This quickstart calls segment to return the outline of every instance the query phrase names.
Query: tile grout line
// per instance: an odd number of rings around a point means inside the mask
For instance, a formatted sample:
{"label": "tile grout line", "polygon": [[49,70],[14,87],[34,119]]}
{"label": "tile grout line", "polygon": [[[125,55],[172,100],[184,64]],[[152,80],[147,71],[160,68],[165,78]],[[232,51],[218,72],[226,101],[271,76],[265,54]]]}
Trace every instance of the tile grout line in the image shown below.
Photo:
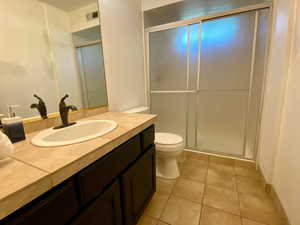
{"label": "tile grout line", "polygon": [[204,187],[202,199],[202,206],[200,211],[199,224],[200,225],[201,225],[202,216],[204,211],[204,200],[207,187],[207,182],[208,172],[210,161],[210,157],[208,157],[207,164],[206,173],[204,183]]}
{"label": "tile grout line", "polygon": [[240,217],[241,221],[241,225],[243,225],[243,220],[242,211],[241,207],[240,194],[238,190],[238,182],[237,177],[236,164],[236,160],[234,163],[234,167],[235,181],[236,191],[239,205]]}
{"label": "tile grout line", "polygon": [[179,174],[179,176],[174,183],[173,187],[172,185],[171,193],[170,193],[166,202],[163,208],[163,209],[160,214],[158,220],[159,220],[165,223],[170,224],[168,223],[163,220],[162,219],[164,213],[167,207],[168,203],[170,199],[173,194],[175,184],[177,183],[180,176]]}
{"label": "tile grout line", "polygon": [[21,160],[13,156],[10,156],[8,157],[12,159],[20,162],[26,164],[26,165],[39,170],[45,173],[47,173],[47,175],[51,175],[52,173],[41,168],[39,168],[39,167],[27,162],[23,160]]}
{"label": "tile grout line", "polygon": [[241,218],[241,216],[237,214],[231,213],[233,212],[225,211],[224,209],[220,209],[215,207],[204,204],[204,206],[209,207],[207,208],[211,208],[224,213],[229,214],[233,216],[236,216]]}

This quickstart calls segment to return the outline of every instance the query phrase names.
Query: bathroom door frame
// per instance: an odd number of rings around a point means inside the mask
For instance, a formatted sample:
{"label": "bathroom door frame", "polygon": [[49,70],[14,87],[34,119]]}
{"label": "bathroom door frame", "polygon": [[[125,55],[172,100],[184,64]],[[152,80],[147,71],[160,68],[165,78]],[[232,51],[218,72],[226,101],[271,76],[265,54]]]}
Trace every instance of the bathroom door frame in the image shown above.
{"label": "bathroom door frame", "polygon": [[[150,91],[150,56],[149,58],[150,51],[150,33],[172,29],[180,27],[189,26],[195,24],[199,24],[199,31],[201,35],[202,23],[205,21],[239,14],[254,11],[255,13],[255,29],[253,37],[253,44],[255,44],[256,40],[258,17],[258,10],[269,9],[268,34],[266,45],[266,51],[263,71],[263,82],[261,92],[261,97],[259,106],[258,119],[257,123],[258,123],[255,140],[254,152],[252,160],[256,161],[258,153],[258,145],[259,141],[263,107],[265,94],[266,78],[269,53],[272,29],[273,13],[273,6],[271,2],[267,2],[224,11],[219,13],[215,13],[194,18],[182,20],[161,25],[149,27],[144,30],[144,37],[145,55],[144,59],[145,67],[144,75],[145,85],[145,94],[146,104],[149,108],[151,104],[151,94],[164,94],[162,93],[171,94],[186,94],[187,97],[190,94],[195,94],[198,96],[200,81],[201,41],[199,41],[198,66],[197,77],[197,90],[193,91],[188,90],[184,91]],[[246,159],[245,157],[246,145],[248,115],[251,99],[251,91],[253,71],[255,56],[255,46],[253,46],[251,64],[251,70],[249,86],[248,106],[245,121],[244,146],[242,155],[238,155],[209,151],[204,151],[205,153],[222,155],[230,157]],[[197,125],[195,128],[195,145],[196,149],[188,149],[200,152],[197,148]],[[188,120],[186,123],[186,134],[188,134]],[[189,74],[187,74],[187,82],[189,82]],[[195,123],[197,123],[197,109],[196,112],[196,119]],[[198,104],[198,98],[196,96],[196,104]],[[187,108],[187,115],[189,114],[188,107]],[[189,69],[187,68],[187,73],[189,73]],[[187,141],[188,143],[188,137],[186,137]],[[188,35],[189,37],[189,30]]]}

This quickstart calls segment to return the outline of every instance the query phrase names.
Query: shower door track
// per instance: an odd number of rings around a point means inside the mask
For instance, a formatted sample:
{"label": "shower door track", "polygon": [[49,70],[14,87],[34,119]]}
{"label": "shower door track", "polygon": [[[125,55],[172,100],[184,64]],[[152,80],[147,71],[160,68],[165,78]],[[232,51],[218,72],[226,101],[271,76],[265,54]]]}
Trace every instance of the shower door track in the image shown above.
{"label": "shower door track", "polygon": [[200,23],[203,21],[210,20],[218,18],[237,14],[264,9],[268,8],[272,8],[272,2],[265,2],[263,3],[255,4],[248,6],[238,8],[229,10],[221,11],[223,12],[214,13],[189,19],[186,19],[178,21],[160,25],[158,25],[146,28],[145,29],[146,34],[150,32],[154,32],[159,31],[170,29],[178,27],[190,25]]}
{"label": "shower door track", "polygon": [[[200,78],[201,56],[201,42],[199,42],[198,66],[197,77],[197,90],[188,90],[189,86],[188,84],[189,80],[189,66],[187,68],[187,90],[179,91],[150,91],[150,77],[149,56],[150,48],[149,44],[149,40],[150,33],[160,31],[171,29],[184,26],[188,26],[194,24],[200,24],[199,32],[201,35],[202,26],[202,22],[208,20],[216,19],[222,17],[244,13],[252,11],[256,11],[255,20],[255,26],[257,29],[257,22],[258,10],[266,9],[270,9],[268,31],[269,29],[266,47],[266,59],[268,58],[268,55],[270,43],[271,23],[273,15],[272,10],[272,4],[273,3],[269,2],[262,3],[253,5],[230,10],[227,10],[220,13],[215,13],[211,14],[190,19],[183,20],[166,24],[149,27],[145,29],[144,41],[145,49],[145,74],[146,90],[145,94],[146,99],[146,103],[150,108],[150,94],[196,94],[196,101],[196,105],[198,105],[198,95],[197,95],[200,91]],[[266,68],[268,60],[265,60],[264,69],[264,74],[259,112],[258,126],[257,130],[254,157],[254,158],[250,160],[256,160],[257,156],[257,151],[259,135],[261,121],[262,107],[264,99],[264,95],[266,79]],[[214,154],[243,159],[246,159],[245,154],[246,148],[244,147],[243,151],[243,155],[233,154],[223,152],[219,152],[212,150],[208,150],[203,149],[199,150],[197,147],[197,138],[195,140],[195,147],[188,146],[188,137],[186,137],[186,142],[187,144],[186,149],[210,154]],[[196,119],[195,123],[198,124],[197,117],[197,109],[196,111]],[[197,137],[197,127],[196,125],[195,133],[196,137]],[[253,63],[254,59],[252,58],[251,66],[253,67]],[[189,111],[188,106],[186,112],[188,116]],[[253,50],[252,54],[255,54],[255,50],[253,46]],[[188,121],[186,125],[186,130],[188,130]],[[249,112],[249,106],[248,104],[247,115]],[[250,84],[249,91],[250,92],[252,83]],[[247,121],[246,119],[245,130],[247,125]],[[251,78],[253,74],[253,71],[251,71]],[[244,139],[246,139],[246,134],[245,132]],[[189,56],[188,59],[188,65],[189,65]],[[251,98],[250,93],[248,98]],[[253,42],[257,41],[253,39]],[[202,92],[207,90],[201,90]],[[256,35],[257,30],[255,30]],[[246,144],[244,140],[244,144]]]}

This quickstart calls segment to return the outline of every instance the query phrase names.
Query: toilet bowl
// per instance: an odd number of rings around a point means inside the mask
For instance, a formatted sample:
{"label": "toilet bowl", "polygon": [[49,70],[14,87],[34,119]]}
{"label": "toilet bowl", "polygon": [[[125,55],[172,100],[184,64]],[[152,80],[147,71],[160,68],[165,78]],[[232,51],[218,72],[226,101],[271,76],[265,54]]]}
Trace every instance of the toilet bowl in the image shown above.
{"label": "toilet bowl", "polygon": [[[177,134],[169,133],[157,132],[159,133],[155,133],[156,156],[156,162],[157,160],[156,166],[157,176],[167,179],[173,179],[178,178],[180,174],[178,166],[178,159],[182,158],[181,156],[183,153],[184,147],[183,138]],[[137,107],[123,112],[127,113],[149,113],[149,107],[143,106]]]}
{"label": "toilet bowl", "polygon": [[183,138],[178,135],[170,133],[155,133],[155,139],[157,158],[157,167],[156,169],[157,173],[156,175],[163,178],[168,179],[174,179],[178,177],[179,177],[180,173],[179,171],[177,159],[182,153],[184,149],[183,140]]}

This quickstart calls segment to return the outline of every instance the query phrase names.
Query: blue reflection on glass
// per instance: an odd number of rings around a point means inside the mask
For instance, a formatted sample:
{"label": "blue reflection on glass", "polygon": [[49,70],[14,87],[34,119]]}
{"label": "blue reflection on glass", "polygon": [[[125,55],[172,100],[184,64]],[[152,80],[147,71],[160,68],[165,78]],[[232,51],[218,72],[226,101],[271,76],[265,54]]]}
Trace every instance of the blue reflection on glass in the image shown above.
{"label": "blue reflection on glass", "polygon": [[190,53],[192,57],[198,55],[199,43],[199,33],[200,35],[199,26],[201,25],[197,24],[194,24],[189,26],[190,32]]}
{"label": "blue reflection on glass", "polygon": [[[210,43],[216,45],[224,45],[232,40],[238,31],[239,29],[239,22],[237,17],[229,17],[205,22],[202,25],[202,31],[201,38],[202,42]],[[192,54],[198,52],[199,40],[199,24],[189,25],[189,28],[185,27],[181,27],[177,29],[177,34],[175,40],[176,50],[179,52],[186,52],[188,43],[188,28],[190,31],[190,53]]]}
{"label": "blue reflection on glass", "polygon": [[228,18],[223,18],[218,20],[214,20],[206,22],[203,23],[202,30],[202,41],[205,42],[214,42],[215,45],[223,45],[231,41],[235,36],[239,29],[239,22],[237,17],[226,17]]}
{"label": "blue reflection on glass", "polygon": [[188,39],[188,28],[186,27],[179,27],[178,29],[177,27],[177,32],[176,36],[174,40],[175,41],[174,43],[176,51],[182,53],[186,52],[187,45]]}

